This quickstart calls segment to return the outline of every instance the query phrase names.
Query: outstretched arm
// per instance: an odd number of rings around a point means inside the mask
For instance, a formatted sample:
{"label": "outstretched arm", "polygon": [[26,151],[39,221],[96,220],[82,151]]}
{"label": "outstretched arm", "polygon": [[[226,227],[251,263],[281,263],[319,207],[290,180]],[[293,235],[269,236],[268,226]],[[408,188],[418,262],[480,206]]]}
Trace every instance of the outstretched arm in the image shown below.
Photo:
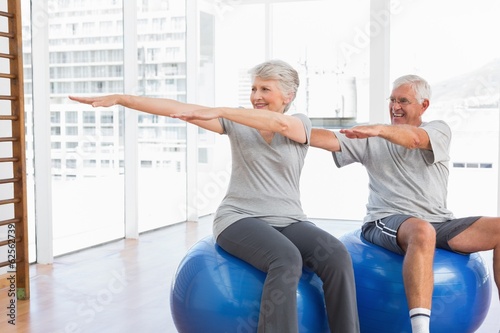
{"label": "outstretched arm", "polygon": [[400,145],[409,149],[420,149],[431,150],[431,146],[429,137],[426,131],[418,127],[410,125],[364,125],[362,126],[357,126],[350,129],[342,129],[339,131],[347,136],[347,137],[352,139],[374,137],[380,137],[389,141],[395,144]]}
{"label": "outstretched arm", "polygon": [[335,134],[331,130],[317,128],[313,128],[311,134],[311,141],[310,145],[317,148],[321,148],[331,152],[335,152],[340,151],[340,144]]}
{"label": "outstretched arm", "polygon": [[[152,114],[163,116],[170,116],[175,113],[197,110],[205,106],[185,103],[170,99],[160,98],[154,98],[139,96],[115,94],[114,95],[110,95],[95,97],[87,97],[69,96],[70,99],[74,101],[90,105],[94,107],[109,107],[115,105],[121,105],[128,108]],[[222,126],[217,119],[199,120],[194,119],[187,121],[208,130],[218,133],[222,133],[223,129]]]}
{"label": "outstretched arm", "polygon": [[188,111],[172,115],[172,117],[182,119],[187,121],[200,120],[206,120],[219,118],[223,118],[251,127],[261,130],[278,133],[300,143],[306,143],[307,138],[303,122],[299,118],[267,110],[259,109],[250,109],[236,108],[219,107],[215,108]]}

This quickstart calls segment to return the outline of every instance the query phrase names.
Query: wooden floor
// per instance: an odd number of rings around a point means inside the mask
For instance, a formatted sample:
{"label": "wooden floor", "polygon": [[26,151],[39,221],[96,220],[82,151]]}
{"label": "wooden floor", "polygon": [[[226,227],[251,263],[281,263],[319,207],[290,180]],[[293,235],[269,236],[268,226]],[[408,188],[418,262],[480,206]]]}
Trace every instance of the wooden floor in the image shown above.
{"label": "wooden floor", "polygon": [[[8,323],[9,287],[7,277],[2,275],[0,282],[0,333],[67,333],[71,332],[92,333],[158,333],[177,333],[171,317],[169,298],[171,281],[178,264],[188,249],[198,240],[211,234],[211,217],[206,217],[196,223],[190,222],[172,226],[140,235],[140,240],[120,240],[75,253],[55,258],[53,265],[31,264],[31,298],[27,301],[18,301],[15,316],[15,326]],[[496,289],[494,289],[490,312],[483,325],[477,332],[486,333],[496,333],[500,328],[500,309]],[[359,227],[360,222],[346,221],[314,220],[317,224],[338,237],[346,232]]]}

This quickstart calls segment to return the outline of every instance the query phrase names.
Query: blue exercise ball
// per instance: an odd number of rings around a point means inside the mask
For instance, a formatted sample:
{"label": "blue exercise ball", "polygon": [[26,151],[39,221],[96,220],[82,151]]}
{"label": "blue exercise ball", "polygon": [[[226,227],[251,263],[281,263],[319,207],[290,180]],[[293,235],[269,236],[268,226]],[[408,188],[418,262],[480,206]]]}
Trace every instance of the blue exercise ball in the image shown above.
{"label": "blue exercise ball", "polygon": [[[384,333],[411,333],[411,327],[407,302],[403,283],[402,272],[403,256],[396,254],[365,240],[361,235],[361,231],[357,230],[346,234],[340,238],[347,248],[351,255],[354,268],[361,333],[380,333],[382,328]],[[474,332],[480,327],[488,312],[491,298],[491,281],[490,276],[482,258],[478,253],[467,255],[462,255],[441,249],[436,249],[434,261],[434,286],[430,325],[430,331],[434,333],[463,333]]]}
{"label": "blue exercise ball", "polygon": [[[212,236],[208,236],[191,247],[180,263],[172,282],[170,299],[171,313],[176,327],[179,333],[246,333],[257,332],[258,317],[262,290],[266,274],[228,253],[216,244]],[[303,270],[303,274],[299,282],[297,293],[297,308],[300,333],[318,333],[329,332],[322,288],[322,282],[317,275],[310,271]]]}

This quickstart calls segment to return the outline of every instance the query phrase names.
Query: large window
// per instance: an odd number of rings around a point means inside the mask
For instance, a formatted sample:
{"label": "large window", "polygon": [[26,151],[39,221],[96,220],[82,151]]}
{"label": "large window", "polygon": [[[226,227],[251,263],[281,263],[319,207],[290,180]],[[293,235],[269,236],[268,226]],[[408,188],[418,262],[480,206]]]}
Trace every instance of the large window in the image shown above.
{"label": "large window", "polygon": [[[199,157],[199,188],[195,211],[200,215],[212,213],[225,190],[228,178],[224,176],[214,179],[219,187],[215,199],[213,194],[214,172],[218,175],[219,154],[213,150],[218,137],[202,130],[195,136],[189,133],[185,123],[174,119],[125,110],[121,107],[96,108],[68,101],[68,95],[91,96],[125,92],[137,95],[169,98],[186,102],[190,93],[192,102],[210,105],[214,103],[214,36],[215,18],[209,11],[214,8],[210,3],[207,12],[200,10],[194,21],[200,21],[198,40],[199,60],[198,79],[193,79],[204,93],[197,95],[187,84],[187,39],[186,35],[187,15],[185,1],[135,1],[136,33],[124,36],[124,22],[130,26],[130,17],[123,18],[126,10],[123,2],[114,0],[86,2],[76,0],[50,1],[35,14],[44,19],[32,26],[30,0],[24,1],[25,73],[31,74],[32,42],[45,40],[48,53],[44,64],[37,55],[38,67],[48,66],[46,77],[37,70],[38,83],[46,78],[50,93],[50,111],[44,112],[42,93],[37,89],[39,103],[34,111],[31,76],[25,76],[27,120],[35,119],[42,129],[33,136],[32,122],[28,122],[28,157],[37,154],[41,167],[36,174],[39,180],[51,177],[45,193],[50,194],[37,202],[45,202],[51,206],[42,213],[35,210],[35,196],[44,196],[44,190],[34,191],[34,182],[29,185],[30,197],[31,254],[36,253],[35,233],[44,232],[44,247],[53,246],[53,251],[47,251],[47,263],[52,255],[58,255],[119,238],[186,220],[188,207],[187,172],[188,148]],[[127,72],[129,78],[138,74],[131,90],[126,77]],[[37,163],[29,160],[29,169],[32,175]],[[125,53],[126,45],[134,44],[134,52]],[[41,153],[45,142],[49,147],[49,154]],[[49,166],[45,174],[43,167],[45,158]],[[44,125],[45,121],[50,133],[44,134]],[[137,205],[132,211],[127,203]],[[138,67],[125,66],[126,61]]]}
{"label": "large window", "polygon": [[[51,151],[52,169],[52,211],[54,256],[125,236],[124,235],[124,181],[122,164],[123,156],[123,111],[116,107],[105,109],[94,109],[88,106],[69,102],[67,95],[92,95],[123,92],[123,77],[112,75],[116,66],[123,66],[123,60],[112,58],[117,50],[123,50],[122,6],[120,1],[106,0],[97,2],[90,10],[87,4],[80,1],[49,1],[48,12],[48,30],[50,81],[51,85],[50,106],[51,128],[62,127],[62,131],[53,132],[50,139],[54,147]],[[101,122],[105,115],[105,122]]]}
{"label": "large window", "polygon": [[392,79],[405,74],[417,74],[427,79],[433,90],[430,107],[424,115],[424,120],[443,119],[451,126],[453,134],[451,154],[449,191],[449,207],[457,216],[474,215],[496,215],[498,202],[497,195],[500,73],[500,46],[495,37],[500,28],[498,17],[500,10],[500,2],[493,0],[480,0],[473,2],[464,0],[452,1],[441,1],[422,0],[401,2],[391,17],[391,75]]}
{"label": "large window", "polygon": [[[139,231],[145,231],[186,220],[186,148],[186,123],[179,120],[140,113],[138,120],[138,204]],[[136,94],[151,97],[168,98],[186,102],[187,98],[186,83],[187,79],[186,66],[186,10],[184,1],[166,1],[151,0],[147,1],[138,1],[137,16],[137,53],[138,77]]]}
{"label": "large window", "polygon": [[[391,80],[406,73],[417,73],[428,79],[434,89],[434,97],[425,119],[441,118],[451,123],[453,138],[449,204],[457,215],[496,214],[498,162],[498,115],[500,46],[493,35],[500,27],[495,15],[500,9],[497,0],[480,0],[473,5],[468,1],[392,1],[386,0],[220,1],[208,0],[193,2],[177,0],[135,0],[136,34],[124,35],[124,9],[130,2],[111,0],[82,0],[49,1],[45,14],[48,18],[47,26],[30,27],[30,0],[23,3],[26,108],[29,185],[30,203],[30,251],[34,259],[34,234],[35,215],[33,202],[35,197],[33,176],[35,165],[31,162],[44,142],[33,140],[31,119],[46,120],[48,134],[44,139],[49,147],[50,177],[54,254],[60,254],[125,236],[126,198],[137,196],[137,231],[145,231],[186,220],[191,207],[199,215],[213,214],[225,193],[231,166],[227,137],[191,128],[181,121],[139,113],[132,131],[138,139],[130,143],[127,111],[120,107],[96,109],[68,101],[69,94],[92,95],[124,92],[127,88],[127,74],[133,69],[133,94],[168,98],[208,105],[249,107],[250,83],[247,70],[270,57],[284,59],[300,73],[301,85],[291,112],[306,113],[315,125],[333,129],[370,121],[373,84],[373,38],[390,27],[390,54],[383,55]],[[337,171],[330,153],[310,148],[304,169],[301,187],[303,208],[311,218],[361,219],[365,212],[367,182],[364,168],[356,165]],[[32,39],[48,38],[46,60],[50,106],[48,111],[33,103],[33,84],[31,63],[38,63],[40,56],[33,60],[31,47]],[[133,164],[137,175],[134,193],[127,193],[127,169]],[[373,12],[373,4],[390,4],[390,11]],[[471,188],[481,188],[482,196],[466,196]],[[196,162],[194,191],[192,185],[191,164]],[[134,43],[134,51],[125,54],[123,48]],[[123,65],[128,56],[133,58],[129,67]],[[39,169],[36,177],[47,177]],[[39,34],[45,27],[49,36]]]}
{"label": "large window", "polygon": [[[230,150],[227,137],[212,133],[202,129],[198,129],[197,134],[197,171],[196,196],[192,203],[196,205],[196,209],[199,215],[205,215],[214,213],[223,198],[226,191],[229,180],[231,162]],[[200,40],[199,43],[199,64],[196,82],[199,93],[199,103],[210,106],[215,104],[215,94],[218,89],[215,85],[215,79],[219,72],[219,68],[215,66],[217,52],[216,51],[216,20],[222,18],[217,16],[218,13],[203,7],[199,17],[200,22],[199,29]]]}

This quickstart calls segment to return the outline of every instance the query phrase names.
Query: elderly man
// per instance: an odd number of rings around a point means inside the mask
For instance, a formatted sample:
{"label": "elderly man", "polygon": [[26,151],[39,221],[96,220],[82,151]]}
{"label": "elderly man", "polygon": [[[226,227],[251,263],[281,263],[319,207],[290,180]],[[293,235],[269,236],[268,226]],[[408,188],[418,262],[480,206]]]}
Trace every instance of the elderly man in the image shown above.
{"label": "elderly man", "polygon": [[431,92],[428,83],[421,77],[414,75],[406,75],[395,80],[390,98],[389,108],[391,124],[359,126],[334,132],[323,129],[312,129],[311,146],[331,151],[336,165],[340,167],[356,162],[364,164],[369,176],[369,195],[367,209],[361,234],[369,241],[404,256],[403,277],[413,333],[428,333],[430,318],[433,287],[433,258],[436,247],[460,253],[469,253],[488,250],[493,250],[495,284],[500,288],[500,217],[476,217],[455,218],[446,206],[449,153],[451,130],[444,121],[422,122],[422,116],[429,106]]}

